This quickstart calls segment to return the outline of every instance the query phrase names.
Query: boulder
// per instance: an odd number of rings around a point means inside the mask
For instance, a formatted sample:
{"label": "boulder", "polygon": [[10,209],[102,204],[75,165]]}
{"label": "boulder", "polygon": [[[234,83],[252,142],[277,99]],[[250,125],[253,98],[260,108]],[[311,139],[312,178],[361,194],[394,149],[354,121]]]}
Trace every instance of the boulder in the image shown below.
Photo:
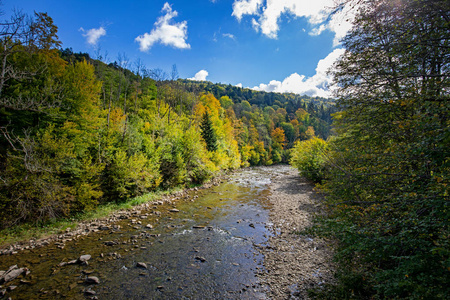
{"label": "boulder", "polygon": [[5,283],[11,281],[15,279],[19,276],[24,273],[27,273],[28,269],[26,268],[18,268],[18,266],[16,265],[9,267],[8,271],[4,272],[0,277],[0,284]]}

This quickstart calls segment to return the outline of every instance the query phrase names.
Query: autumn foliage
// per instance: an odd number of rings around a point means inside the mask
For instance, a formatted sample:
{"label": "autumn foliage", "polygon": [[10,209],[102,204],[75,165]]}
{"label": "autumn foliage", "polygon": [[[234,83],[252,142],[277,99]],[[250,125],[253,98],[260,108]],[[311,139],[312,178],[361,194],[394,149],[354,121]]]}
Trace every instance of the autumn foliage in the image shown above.
{"label": "autumn foliage", "polygon": [[[0,229],[25,222],[41,222],[94,209],[99,205],[126,200],[158,189],[202,184],[221,171],[252,165],[268,165],[288,160],[288,150],[296,140],[306,136],[308,126],[313,126],[325,135],[328,129],[320,119],[313,104],[292,95],[266,94],[236,87],[232,88],[177,79],[175,67],[171,78],[161,69],[149,69],[138,62],[132,72],[128,58],[121,53],[115,62],[108,64],[82,53],[73,53],[71,49],[59,50],[61,44],[58,39],[56,26],[48,14],[36,13],[32,19],[19,12],[3,23],[0,45],[0,117]],[[294,112],[301,108],[305,111],[299,118]],[[329,111],[325,112],[322,102],[321,115],[329,116]],[[266,97],[268,102],[259,102]]]}

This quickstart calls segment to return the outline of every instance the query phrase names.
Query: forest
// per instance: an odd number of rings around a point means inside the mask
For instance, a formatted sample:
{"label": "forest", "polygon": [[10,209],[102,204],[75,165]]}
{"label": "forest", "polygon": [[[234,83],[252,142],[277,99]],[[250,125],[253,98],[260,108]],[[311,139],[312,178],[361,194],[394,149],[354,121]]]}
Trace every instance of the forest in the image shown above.
{"label": "forest", "polygon": [[330,133],[331,115],[336,109],[332,100],[303,96],[259,92],[227,85],[179,79],[176,65],[169,71],[144,66],[140,60],[131,63],[123,52],[112,62],[108,62],[100,56],[93,60],[88,53],[74,53],[71,48],[61,49],[56,26],[48,13],[36,13],[31,17],[17,12],[11,19],[3,23],[1,40],[0,121],[0,228],[4,229],[18,224],[30,222],[43,224],[47,221],[95,209],[99,205],[112,202],[120,202],[153,191],[201,184],[220,172],[253,165],[269,165],[288,161],[290,151],[295,141],[317,136],[326,139]]}
{"label": "forest", "polygon": [[328,99],[290,94],[267,93],[225,84],[180,79],[175,64],[170,72],[144,65],[140,60],[131,63],[123,52],[112,62],[98,54],[94,59],[88,53],[74,53],[71,48],[62,49],[52,18],[44,12],[29,16],[17,13],[1,24],[0,53],[0,230],[25,223],[43,224],[47,221],[89,211],[108,203],[119,202],[157,190],[200,185],[220,172],[250,166],[289,163],[299,169],[301,174],[316,183],[317,190],[324,194],[324,214],[318,217],[309,233],[335,241],[336,282],[311,292],[311,296],[324,299],[448,299],[450,295],[449,199],[450,149],[450,2],[443,0],[371,0],[359,1],[347,0],[345,4],[358,6],[353,28],[342,41],[345,52],[331,70],[337,88],[335,99]]}
{"label": "forest", "polygon": [[326,141],[316,138],[299,142],[292,151],[291,163],[297,167],[303,175],[315,181],[326,197],[327,216],[318,219],[314,230],[317,235],[337,239],[336,258],[338,265],[336,284],[317,291],[316,297],[331,299],[448,299],[450,295],[449,199],[450,145],[450,2],[437,0],[406,1],[368,0],[358,11],[354,26],[343,41],[346,52],[334,66],[333,75],[338,88],[336,102],[338,110],[333,119],[334,135]]}

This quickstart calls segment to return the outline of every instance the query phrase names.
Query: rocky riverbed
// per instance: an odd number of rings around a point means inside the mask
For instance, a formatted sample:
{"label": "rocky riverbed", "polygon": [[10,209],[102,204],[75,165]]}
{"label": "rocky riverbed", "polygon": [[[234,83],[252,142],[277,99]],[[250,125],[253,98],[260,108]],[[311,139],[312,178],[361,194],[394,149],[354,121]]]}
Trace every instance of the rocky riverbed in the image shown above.
{"label": "rocky riverbed", "polygon": [[258,248],[264,256],[264,266],[266,271],[260,275],[261,280],[270,287],[270,299],[289,299],[293,298],[307,299],[307,289],[320,286],[333,280],[332,249],[329,241],[297,234],[311,225],[313,215],[321,213],[321,197],[313,191],[313,184],[298,176],[298,171],[288,167],[283,167],[281,172],[273,177],[269,187],[270,193],[269,200],[272,205],[269,214],[269,219],[272,224],[273,235],[269,239],[267,246]]}
{"label": "rocky riverbed", "polygon": [[330,259],[331,251],[326,241],[297,234],[311,224],[312,215],[320,211],[320,197],[314,193],[312,185],[300,178],[297,171],[287,166],[273,166],[241,170],[232,175],[218,179],[203,187],[180,192],[126,211],[119,211],[104,219],[83,223],[75,229],[41,240],[12,245],[0,252],[0,296],[22,299],[42,298],[47,299],[67,298],[76,299],[92,299],[143,298],[162,299],[173,298],[212,299],[305,299],[307,289],[332,280]]}

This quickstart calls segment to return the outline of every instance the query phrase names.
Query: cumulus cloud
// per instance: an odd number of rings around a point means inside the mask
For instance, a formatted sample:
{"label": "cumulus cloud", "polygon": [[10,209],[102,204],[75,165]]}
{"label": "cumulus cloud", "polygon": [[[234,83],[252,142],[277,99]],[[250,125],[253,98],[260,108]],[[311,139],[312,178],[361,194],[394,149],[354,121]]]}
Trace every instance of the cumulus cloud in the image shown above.
{"label": "cumulus cloud", "polygon": [[103,27],[97,28],[93,28],[86,31],[81,27],[79,30],[84,33],[82,35],[87,38],[86,39],[87,43],[93,46],[96,46],[100,38],[101,37],[106,35],[106,31]]}
{"label": "cumulus cloud", "polygon": [[235,0],[233,4],[233,11],[232,15],[236,17],[239,21],[246,15],[256,16],[258,20],[252,17],[252,26],[257,32],[261,31],[265,35],[270,38],[277,38],[279,27],[279,21],[282,14],[289,14],[298,17],[306,17],[312,28],[310,32],[311,35],[318,35],[327,29],[333,31],[335,34],[334,44],[337,45],[341,39],[351,27],[352,16],[349,13],[349,9],[344,6],[344,9],[334,14],[329,19],[328,17],[331,10],[334,6],[335,0],[282,0],[272,1],[268,0],[264,6],[264,0]]}
{"label": "cumulus cloud", "polygon": [[242,19],[243,15],[251,15],[256,14],[259,10],[263,3],[263,0],[235,0],[233,4],[233,11],[232,15],[236,17],[239,21]]}
{"label": "cumulus cloud", "polygon": [[144,52],[149,50],[154,44],[158,43],[180,49],[189,49],[190,45],[186,43],[187,35],[187,22],[185,21],[177,23],[174,23],[172,19],[178,15],[177,11],[173,10],[170,4],[166,2],[163,7],[161,11],[165,14],[158,18],[154,25],[154,27],[150,33],[145,33],[139,36],[134,40],[140,44],[140,50]]}
{"label": "cumulus cloud", "polygon": [[314,76],[307,78],[303,75],[299,75],[298,73],[293,73],[282,81],[273,80],[266,84],[263,83],[258,86],[253,87],[253,89],[267,92],[290,93],[303,94],[311,96],[330,97],[333,91],[328,87],[332,80],[332,79],[327,73],[327,71],[339,57],[343,54],[345,50],[341,48],[337,48],[325,58],[319,61],[316,68],[316,73]]}
{"label": "cumulus cloud", "polygon": [[238,83],[237,85],[236,83],[236,87],[242,88],[243,87],[242,83]]}
{"label": "cumulus cloud", "polygon": [[200,71],[196,73],[194,77],[190,78],[187,79],[191,80],[200,81],[205,81],[207,76],[210,74],[205,70],[200,70]]}

